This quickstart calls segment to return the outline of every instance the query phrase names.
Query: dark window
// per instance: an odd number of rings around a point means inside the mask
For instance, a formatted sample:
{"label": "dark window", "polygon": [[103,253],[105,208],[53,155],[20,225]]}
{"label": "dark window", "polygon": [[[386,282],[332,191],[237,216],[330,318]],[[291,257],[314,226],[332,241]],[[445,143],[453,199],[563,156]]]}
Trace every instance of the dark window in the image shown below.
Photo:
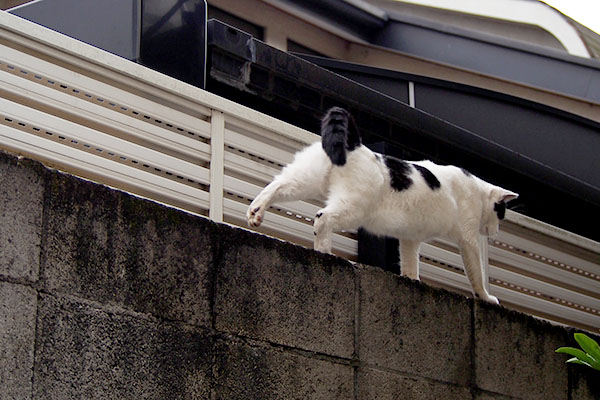
{"label": "dark window", "polygon": [[239,29],[251,35],[255,38],[260,40],[264,40],[264,29],[260,26],[247,21],[227,12],[210,5],[208,5],[208,17],[209,19],[213,18]]}

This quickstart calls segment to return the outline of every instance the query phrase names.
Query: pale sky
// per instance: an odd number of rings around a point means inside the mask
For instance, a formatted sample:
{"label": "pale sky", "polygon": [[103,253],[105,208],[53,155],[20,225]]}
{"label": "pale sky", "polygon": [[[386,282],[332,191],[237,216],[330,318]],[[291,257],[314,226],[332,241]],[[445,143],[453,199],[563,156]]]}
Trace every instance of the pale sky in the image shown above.
{"label": "pale sky", "polygon": [[561,12],[599,34],[600,34],[600,0],[542,0],[547,4],[561,11]]}

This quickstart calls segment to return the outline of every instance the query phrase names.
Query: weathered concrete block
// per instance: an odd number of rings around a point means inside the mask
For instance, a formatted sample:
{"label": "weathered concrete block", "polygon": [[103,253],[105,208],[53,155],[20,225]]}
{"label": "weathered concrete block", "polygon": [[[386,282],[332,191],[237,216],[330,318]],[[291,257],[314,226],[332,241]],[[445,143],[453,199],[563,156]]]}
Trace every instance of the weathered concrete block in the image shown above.
{"label": "weathered concrete block", "polygon": [[13,278],[36,281],[38,277],[42,223],[44,188],[44,169],[40,164],[30,160],[20,159],[8,153],[0,152],[0,205],[0,255],[0,274],[6,275]]}
{"label": "weathered concrete block", "polygon": [[555,353],[555,349],[567,343],[566,330],[526,315],[497,306],[477,302],[475,306],[475,369],[476,383],[479,388],[493,392],[524,399],[566,399],[568,391],[568,375],[564,357]]}
{"label": "weathered concrete block", "polygon": [[469,388],[454,385],[421,378],[409,377],[378,370],[364,368],[359,370],[358,377],[358,400],[395,400],[399,399],[408,400],[436,400],[440,399],[449,400],[462,400],[471,398],[471,394]]}
{"label": "weathered concrete block", "polygon": [[264,399],[306,400],[311,399],[320,400],[353,399],[353,371],[352,367],[326,360],[314,358],[292,353],[257,343],[251,344],[244,341],[231,339],[217,341],[214,386],[215,399],[231,400]]}
{"label": "weathered concrete block", "polygon": [[34,394],[36,399],[65,399],[70,398],[89,399],[209,399],[213,339],[200,328],[184,327],[162,322],[157,322],[102,310],[90,305],[61,298],[44,295],[40,297],[37,338],[36,365],[34,373]]}
{"label": "weathered concrete block", "polygon": [[31,399],[31,387],[34,358],[35,327],[36,319],[37,295],[35,290],[26,286],[13,284],[6,282],[0,282],[0,388],[0,400],[19,399]]}
{"label": "weathered concrete block", "polygon": [[360,312],[358,353],[361,360],[372,365],[466,386],[470,382],[472,373],[471,352],[472,341],[471,302],[465,297],[435,288],[366,266],[360,273]]}
{"label": "weathered concrete block", "polygon": [[46,259],[43,277],[47,289],[51,292],[71,294],[103,303],[116,305],[140,312],[203,326],[210,326],[211,269],[213,264],[212,222],[85,181],[55,173],[52,178],[45,246]]}
{"label": "weathered concrete block", "polygon": [[580,365],[580,369],[571,374],[571,400],[600,400],[600,379],[598,375],[598,372],[590,369],[585,370]]}
{"label": "weathered concrete block", "polygon": [[473,400],[514,400],[515,398],[513,397],[492,393],[480,391],[476,391],[476,392],[473,397]]}
{"label": "weathered concrete block", "polygon": [[308,249],[271,239],[264,236],[242,230],[223,227],[221,234],[222,257],[218,268],[215,304],[216,328],[223,331],[327,354],[350,358],[354,349],[354,271],[351,264],[335,257],[323,255]]}

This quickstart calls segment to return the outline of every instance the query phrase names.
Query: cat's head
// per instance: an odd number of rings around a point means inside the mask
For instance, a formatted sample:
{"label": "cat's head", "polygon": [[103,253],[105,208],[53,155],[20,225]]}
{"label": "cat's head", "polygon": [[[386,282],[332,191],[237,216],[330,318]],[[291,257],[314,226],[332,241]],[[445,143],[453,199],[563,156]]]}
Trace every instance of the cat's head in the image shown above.
{"label": "cat's head", "polygon": [[487,236],[493,236],[497,234],[499,229],[499,221],[504,219],[506,211],[506,203],[517,198],[518,194],[508,190],[496,186],[492,186],[488,194],[484,207],[481,226],[480,229],[480,233]]}

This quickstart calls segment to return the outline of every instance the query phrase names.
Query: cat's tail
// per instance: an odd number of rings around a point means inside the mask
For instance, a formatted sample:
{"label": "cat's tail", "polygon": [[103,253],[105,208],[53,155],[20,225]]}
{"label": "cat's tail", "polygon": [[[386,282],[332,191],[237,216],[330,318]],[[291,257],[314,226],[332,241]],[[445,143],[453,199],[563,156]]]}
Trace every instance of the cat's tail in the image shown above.
{"label": "cat's tail", "polygon": [[351,151],[361,145],[361,139],[357,127],[351,114],[343,108],[336,107],[329,109],[322,120],[321,127],[322,147],[334,165],[341,166],[345,165],[347,152]]}

